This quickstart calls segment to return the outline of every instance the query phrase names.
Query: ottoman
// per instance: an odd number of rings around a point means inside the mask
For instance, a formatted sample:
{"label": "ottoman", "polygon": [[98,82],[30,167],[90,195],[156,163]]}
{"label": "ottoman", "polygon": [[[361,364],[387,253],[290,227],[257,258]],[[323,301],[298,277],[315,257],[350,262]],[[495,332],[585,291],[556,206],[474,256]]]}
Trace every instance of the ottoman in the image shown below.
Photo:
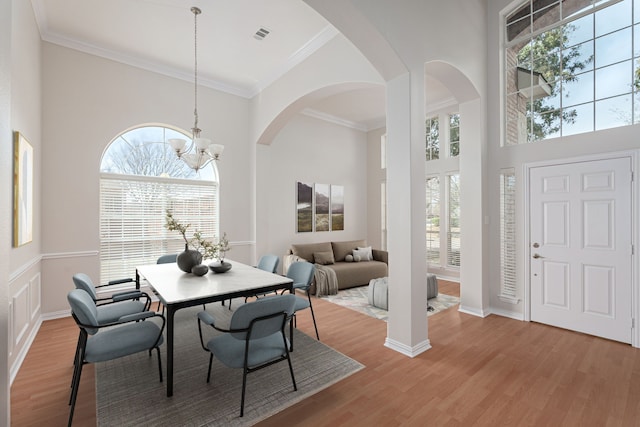
{"label": "ottoman", "polygon": [[[384,278],[373,279],[369,282],[368,291],[368,303],[373,306],[381,309],[388,310],[388,277],[382,277]],[[438,283],[435,274],[427,273],[427,300],[438,296]]]}

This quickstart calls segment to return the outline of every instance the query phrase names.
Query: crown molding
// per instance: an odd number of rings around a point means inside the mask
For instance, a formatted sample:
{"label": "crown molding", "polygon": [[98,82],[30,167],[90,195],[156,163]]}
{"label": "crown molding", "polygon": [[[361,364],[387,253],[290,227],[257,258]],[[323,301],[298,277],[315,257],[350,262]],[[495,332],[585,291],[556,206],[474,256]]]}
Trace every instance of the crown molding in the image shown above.
{"label": "crown molding", "polygon": [[425,110],[427,115],[428,115],[437,111],[445,109],[458,104],[457,99],[453,97],[449,97],[440,101],[436,103],[426,105]]}
{"label": "crown molding", "polygon": [[255,96],[302,62],[335,37],[339,33],[337,29],[331,25],[327,25],[326,27],[293,54],[283,63],[279,66],[273,69],[266,77],[251,88],[251,97]]}
{"label": "crown molding", "polygon": [[301,113],[304,115],[321,120],[331,123],[361,131],[366,132],[370,130],[367,126],[359,123],[343,119],[339,117],[335,116],[309,108],[305,108]]}
{"label": "crown molding", "polygon": [[[148,71],[193,83],[195,79],[193,75],[178,69],[143,59],[137,56],[129,55],[63,36],[50,31],[48,23],[44,1],[40,0],[32,0],[32,6],[42,40],[51,43],[128,65]],[[339,33],[333,26],[328,25],[278,67],[273,69],[263,80],[251,86],[232,85],[224,82],[200,76],[198,80],[199,85],[248,99],[252,98],[306,59],[323,46]]]}

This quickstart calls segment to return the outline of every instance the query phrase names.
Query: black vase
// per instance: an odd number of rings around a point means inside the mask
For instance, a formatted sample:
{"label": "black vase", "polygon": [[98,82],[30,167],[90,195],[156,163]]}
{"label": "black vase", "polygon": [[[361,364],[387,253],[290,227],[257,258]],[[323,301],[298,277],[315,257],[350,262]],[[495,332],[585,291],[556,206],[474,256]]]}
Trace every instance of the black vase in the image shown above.
{"label": "black vase", "polygon": [[191,273],[193,267],[202,263],[202,256],[199,251],[187,248],[189,247],[185,243],[185,251],[178,254],[176,261],[179,268],[184,272]]}

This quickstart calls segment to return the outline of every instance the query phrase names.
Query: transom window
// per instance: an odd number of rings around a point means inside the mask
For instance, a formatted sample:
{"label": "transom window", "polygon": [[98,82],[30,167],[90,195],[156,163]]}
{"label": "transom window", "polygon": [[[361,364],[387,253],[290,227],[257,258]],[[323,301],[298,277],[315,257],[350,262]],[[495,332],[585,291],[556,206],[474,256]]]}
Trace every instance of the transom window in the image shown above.
{"label": "transom window", "polygon": [[504,63],[505,77],[505,109],[506,113],[505,145],[511,145],[629,125],[640,122],[640,0],[605,1],[585,0],[568,1],[552,0],[529,0],[506,17],[504,25],[505,31]]}
{"label": "transom window", "polygon": [[456,112],[452,113],[442,112],[427,118],[425,122],[426,132],[425,131],[426,161],[448,157],[457,157],[460,153],[460,115]]}
{"label": "transom window", "polygon": [[184,241],[178,232],[165,230],[166,211],[171,210],[175,218],[190,226],[189,231],[200,230],[205,238],[216,241],[219,234],[218,178],[215,162],[196,173],[176,156],[168,142],[170,138],[190,139],[190,135],[175,129],[159,125],[140,127],[124,132],[112,141],[106,149],[101,162],[100,197],[100,245],[101,283],[124,277],[131,277],[137,265],[155,263],[159,256],[184,250]]}

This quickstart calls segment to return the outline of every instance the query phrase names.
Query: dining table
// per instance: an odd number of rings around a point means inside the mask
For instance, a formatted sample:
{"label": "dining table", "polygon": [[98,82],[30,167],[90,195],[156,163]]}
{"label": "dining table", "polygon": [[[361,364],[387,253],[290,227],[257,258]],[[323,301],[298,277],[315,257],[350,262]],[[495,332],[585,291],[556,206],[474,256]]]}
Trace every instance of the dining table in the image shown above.
{"label": "dining table", "polygon": [[236,261],[226,260],[232,264],[231,269],[223,273],[209,272],[203,276],[199,276],[181,271],[175,263],[143,265],[136,267],[136,288],[140,288],[141,282],[145,282],[152,289],[166,309],[166,344],[167,370],[166,375],[167,397],[173,396],[174,356],[174,318],[177,311],[184,308],[242,297],[247,297],[279,290],[292,292],[293,280],[287,277],[262,270]]}

